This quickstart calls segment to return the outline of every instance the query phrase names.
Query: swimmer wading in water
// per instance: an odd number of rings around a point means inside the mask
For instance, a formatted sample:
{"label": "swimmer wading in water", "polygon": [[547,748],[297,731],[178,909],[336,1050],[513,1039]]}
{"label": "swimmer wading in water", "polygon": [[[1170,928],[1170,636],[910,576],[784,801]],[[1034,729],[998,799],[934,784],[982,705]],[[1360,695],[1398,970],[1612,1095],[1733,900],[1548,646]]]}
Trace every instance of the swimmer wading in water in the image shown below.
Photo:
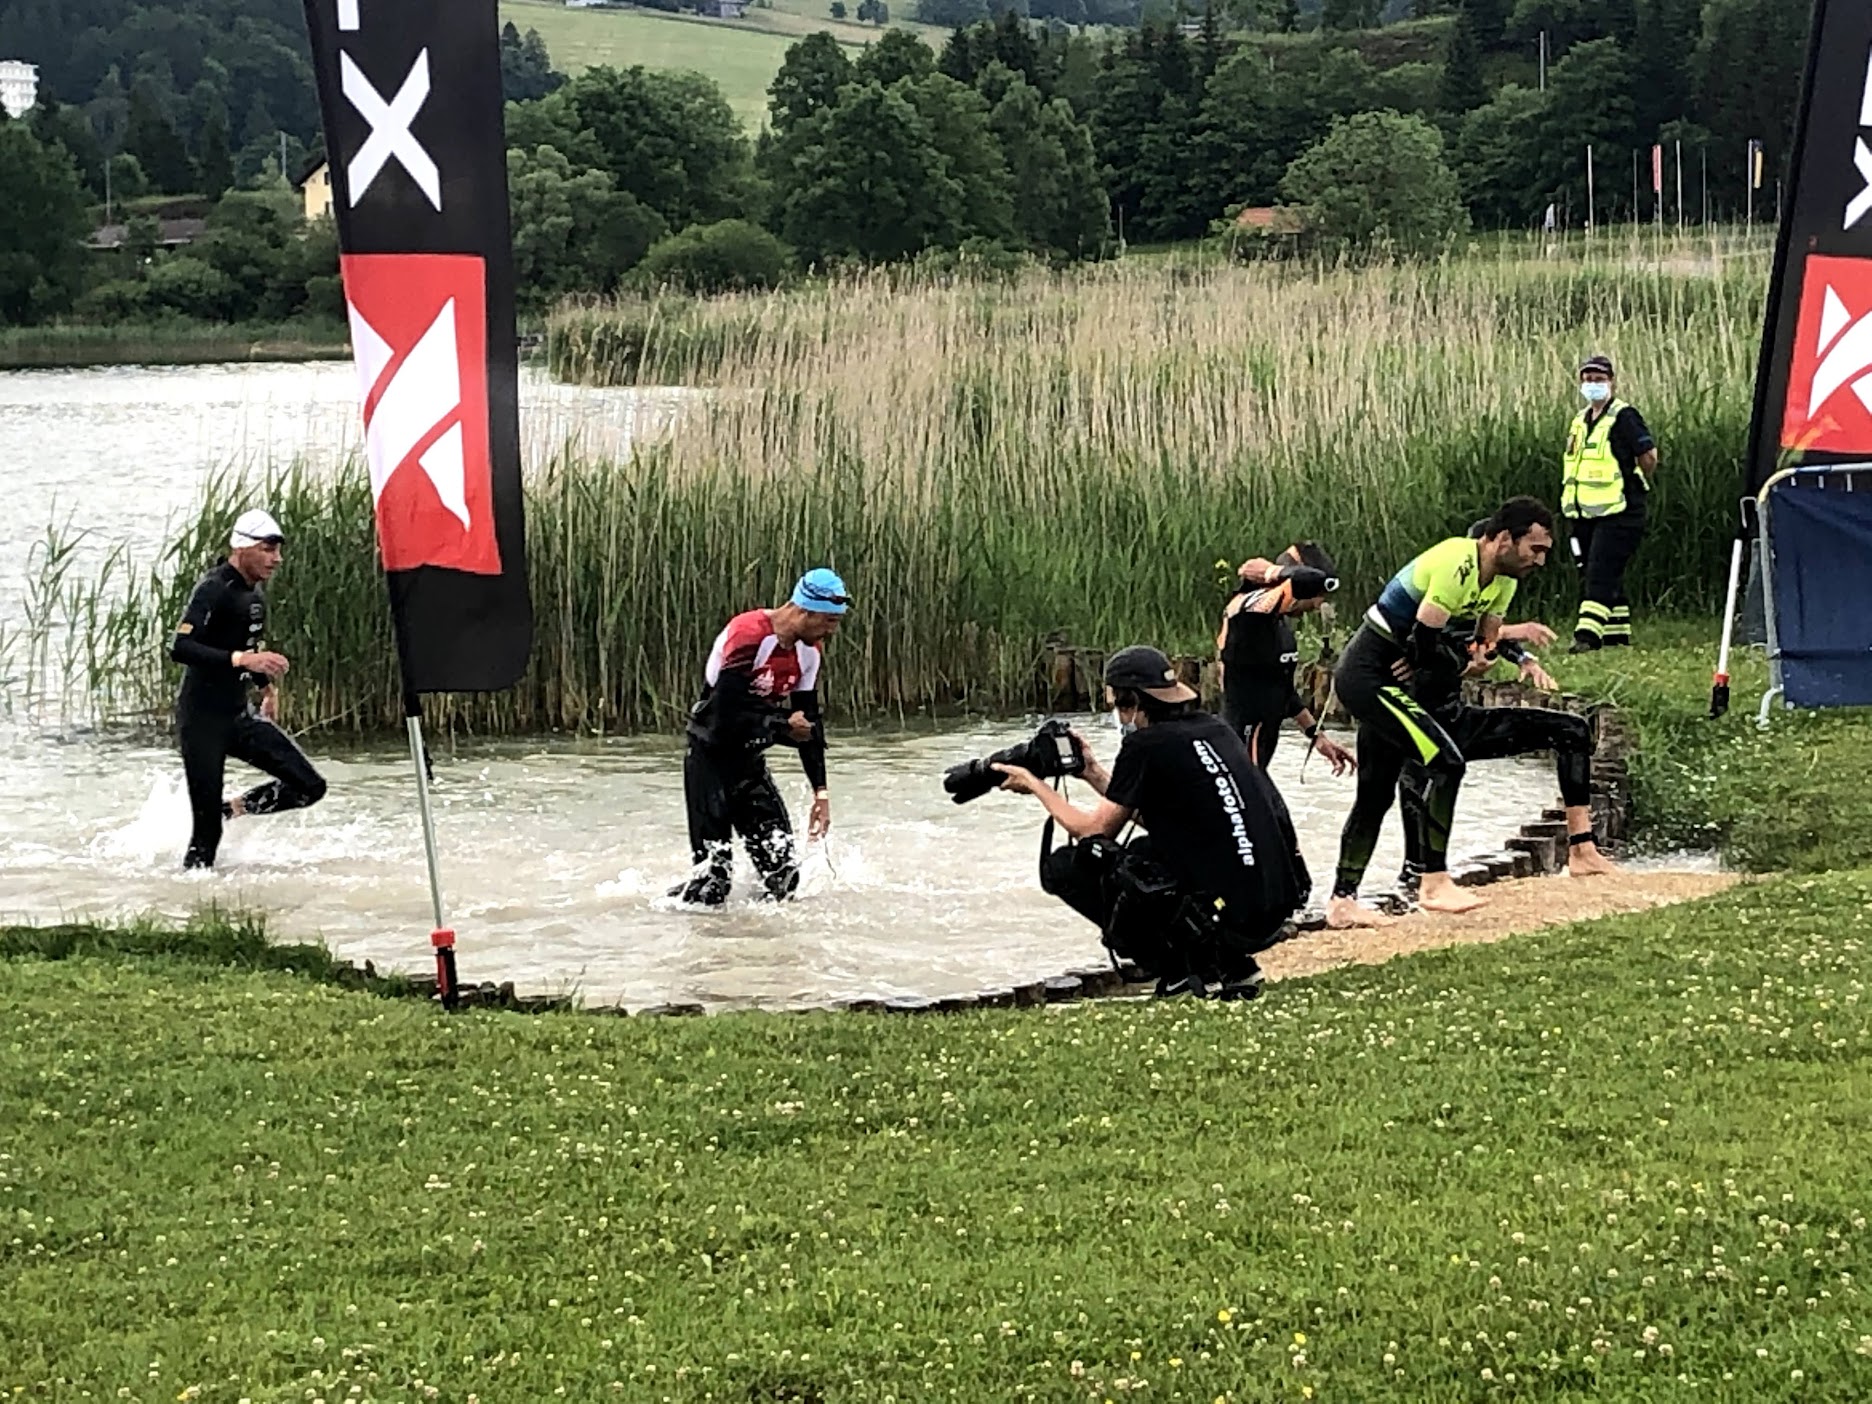
{"label": "swimmer wading in water", "polygon": [[[226,821],[243,815],[275,813],[314,805],[326,794],[326,783],[296,744],[275,724],[279,682],[289,669],[288,659],[265,645],[267,607],[261,587],[281,565],[284,537],[278,524],[265,511],[251,510],[240,516],[231,533],[229,558],[197,583],[170,645],[170,659],[186,668],[174,715],[194,819],[184,867],[212,868]],[[274,778],[229,801],[221,796],[227,758],[239,759]],[[254,689],[260,695],[257,709],[250,698]]]}
{"label": "swimmer wading in water", "polygon": [[705,666],[703,689],[689,719],[684,786],[694,870],[690,879],[669,893],[695,905],[720,906],[726,902],[732,883],[732,835],[739,833],[771,899],[790,899],[799,883],[799,859],[789,814],[765,762],[766,749],[777,744],[797,748],[814,795],[808,837],[823,838],[831,823],[824,733],[817,692],[822,644],[835,633],[851,601],[842,579],[822,567],[802,576],[787,604],[736,615],[718,635]]}

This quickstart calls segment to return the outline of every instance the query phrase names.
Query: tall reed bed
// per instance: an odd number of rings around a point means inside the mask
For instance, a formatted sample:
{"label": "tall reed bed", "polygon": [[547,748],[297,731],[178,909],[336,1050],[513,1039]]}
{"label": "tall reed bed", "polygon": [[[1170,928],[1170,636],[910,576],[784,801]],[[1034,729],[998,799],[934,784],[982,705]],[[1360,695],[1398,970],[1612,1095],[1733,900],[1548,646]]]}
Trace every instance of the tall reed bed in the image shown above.
{"label": "tall reed bed", "polygon": [[[712,386],[687,402],[669,431],[618,459],[574,448],[550,457],[530,475],[529,542],[539,641],[527,679],[509,695],[448,701],[450,723],[486,731],[673,726],[693,696],[708,641],[732,611],[776,601],[802,567],[829,561],[850,581],[858,603],[828,658],[830,702],[845,716],[884,716],[932,706],[1020,706],[1049,633],[1101,648],[1150,639],[1176,651],[1205,648],[1220,604],[1215,564],[1314,536],[1335,550],[1347,580],[1340,611],[1352,619],[1403,560],[1519,491],[1553,498],[1578,359],[1606,350],[1659,436],[1663,463],[1651,534],[1633,576],[1645,610],[1706,611],[1717,597],[1736,491],[1765,276],[1761,262],[1679,255],[1617,264],[1524,259],[1312,273],[1262,267],[1108,267],[990,287],[858,278],[804,293],[565,309],[552,323],[552,365],[591,384]],[[266,492],[293,529],[292,555],[275,591],[278,643],[296,659],[289,692],[295,718],[359,732],[395,724],[397,698],[362,471],[329,479],[284,466]],[[198,523],[123,604],[149,641],[115,685],[114,705],[150,714],[167,698],[157,641],[242,493],[223,482],[202,501]],[[1573,582],[1559,562],[1528,594],[1557,613]]]}

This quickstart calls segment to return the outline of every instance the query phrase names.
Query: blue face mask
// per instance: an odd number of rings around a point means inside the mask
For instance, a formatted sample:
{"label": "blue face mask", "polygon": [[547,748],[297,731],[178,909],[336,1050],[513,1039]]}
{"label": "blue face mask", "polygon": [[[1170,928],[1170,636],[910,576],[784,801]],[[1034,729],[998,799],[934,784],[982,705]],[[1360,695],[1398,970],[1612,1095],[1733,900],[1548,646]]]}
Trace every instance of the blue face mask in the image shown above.
{"label": "blue face mask", "polygon": [[1137,729],[1136,722],[1125,722],[1121,717],[1119,710],[1115,707],[1111,713],[1111,719],[1120,732],[1122,736],[1131,736]]}
{"label": "blue face mask", "polygon": [[1604,402],[1611,396],[1611,386],[1605,382],[1583,382],[1580,386],[1580,392],[1588,402],[1596,404]]}

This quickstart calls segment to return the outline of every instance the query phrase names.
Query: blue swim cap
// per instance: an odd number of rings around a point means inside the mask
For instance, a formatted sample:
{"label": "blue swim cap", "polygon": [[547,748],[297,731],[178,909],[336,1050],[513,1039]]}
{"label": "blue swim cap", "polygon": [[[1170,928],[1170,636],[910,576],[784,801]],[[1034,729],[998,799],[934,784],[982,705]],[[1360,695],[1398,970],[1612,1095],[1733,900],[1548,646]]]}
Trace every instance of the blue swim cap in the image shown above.
{"label": "blue swim cap", "polygon": [[835,572],[827,568],[815,568],[801,577],[791,597],[791,603],[797,607],[813,613],[844,615],[850,603],[845,584]]}

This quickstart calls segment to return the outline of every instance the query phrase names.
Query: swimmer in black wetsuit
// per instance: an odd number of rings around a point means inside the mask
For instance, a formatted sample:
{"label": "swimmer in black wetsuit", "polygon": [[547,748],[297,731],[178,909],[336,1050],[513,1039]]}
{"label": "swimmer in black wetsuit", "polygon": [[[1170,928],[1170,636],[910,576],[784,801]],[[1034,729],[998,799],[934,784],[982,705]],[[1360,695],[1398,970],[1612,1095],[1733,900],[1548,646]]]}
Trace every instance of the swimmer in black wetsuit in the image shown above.
{"label": "swimmer in black wetsuit", "polygon": [[[289,668],[287,658],[265,647],[266,605],[259,586],[272,576],[281,561],[283,536],[276,522],[263,510],[243,513],[231,533],[229,559],[198,582],[170,646],[170,657],[186,669],[176,708],[177,731],[194,819],[184,867],[213,867],[225,820],[245,814],[274,813],[313,805],[325,795],[326,783],[295,744],[275,723],[278,681]],[[222,796],[225,762],[232,755],[275,778],[228,802]],[[257,711],[249,700],[250,686],[261,692]]]}
{"label": "swimmer in black wetsuit", "polygon": [[1293,684],[1298,655],[1292,617],[1319,609],[1338,584],[1336,567],[1318,543],[1305,542],[1290,547],[1273,562],[1257,558],[1240,567],[1240,585],[1225,607],[1217,644],[1223,695],[1221,717],[1241,736],[1254,763],[1266,770],[1277,746],[1282,721],[1291,716],[1337,775],[1356,767],[1352,756],[1323,732]]}

